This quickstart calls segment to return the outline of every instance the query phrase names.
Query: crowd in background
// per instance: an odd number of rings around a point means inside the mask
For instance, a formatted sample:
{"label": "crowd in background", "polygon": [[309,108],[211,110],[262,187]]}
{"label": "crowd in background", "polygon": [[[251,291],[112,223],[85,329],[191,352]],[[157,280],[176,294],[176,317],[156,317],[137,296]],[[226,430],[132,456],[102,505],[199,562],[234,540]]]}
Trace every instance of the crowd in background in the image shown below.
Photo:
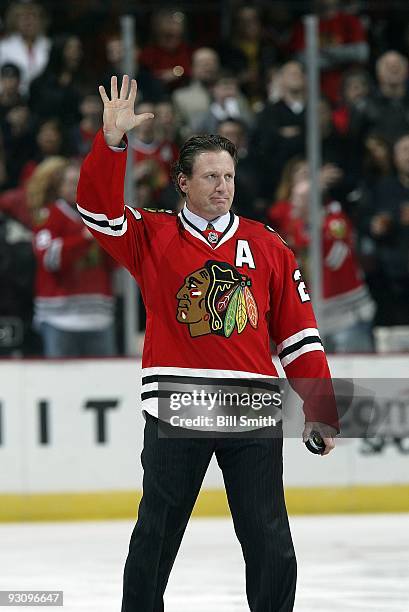
{"label": "crowd in background", "polygon": [[[136,9],[135,77],[139,85],[136,112],[154,112],[154,120],[145,122],[129,135],[136,206],[179,210],[182,204],[171,180],[172,165],[184,140],[192,134],[217,133],[233,141],[238,150],[234,212],[267,224],[276,229],[297,255],[308,285],[312,272],[308,256],[310,241],[309,206],[310,179],[306,153],[306,95],[304,14],[314,10],[319,16],[319,58],[322,94],[319,105],[322,158],[320,181],[322,195],[323,299],[320,327],[327,350],[336,352],[409,351],[409,10],[366,4],[364,11],[359,1],[315,0],[308,2],[231,2],[227,29],[221,3],[187,12],[166,3],[155,11]],[[74,205],[80,165],[102,123],[102,106],[97,87],[102,83],[108,91],[111,74],[122,75],[124,52],[119,24],[120,4],[104,0],[78,1],[65,8],[54,3],[22,1],[9,3],[1,15],[0,64],[0,355],[120,355],[120,309],[116,308],[112,281],[116,265],[105,256],[84,227]]]}

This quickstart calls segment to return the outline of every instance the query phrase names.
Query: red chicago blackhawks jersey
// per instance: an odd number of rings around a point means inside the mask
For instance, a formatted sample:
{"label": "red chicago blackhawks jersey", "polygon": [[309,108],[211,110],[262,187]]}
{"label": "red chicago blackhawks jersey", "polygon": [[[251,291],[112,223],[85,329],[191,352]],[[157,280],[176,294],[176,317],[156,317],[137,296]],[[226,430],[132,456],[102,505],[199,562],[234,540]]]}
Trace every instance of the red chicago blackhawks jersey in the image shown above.
{"label": "red chicago blackhawks jersey", "polygon": [[[364,282],[363,275],[358,262],[355,251],[353,227],[349,219],[343,211],[339,202],[331,201],[326,204],[323,210],[322,231],[323,281],[323,300],[321,313],[320,326],[322,332],[329,333],[336,331],[353,324],[360,320],[370,320],[374,313],[374,305]],[[310,234],[309,229],[305,221],[299,217],[294,217],[292,213],[293,206],[291,202],[282,201],[275,204],[268,213],[269,219],[273,225],[291,246],[299,259],[303,260],[310,243]]]}
{"label": "red chicago blackhawks jersey", "polygon": [[76,210],[61,198],[43,211],[42,223],[35,227],[34,250],[37,262],[36,279],[35,317],[37,324],[47,322],[61,329],[78,330],[102,329],[113,322],[113,299],[111,285],[111,275],[114,263],[90,236],[86,237],[81,219]]}
{"label": "red chicago blackhawks jersey", "polygon": [[[293,254],[274,231],[257,222],[230,214],[230,222],[223,233],[208,239],[182,213],[157,212],[125,206],[123,190],[127,152],[112,151],[106,144],[101,131],[97,136],[92,150],[83,163],[78,190],[78,209],[86,225],[105,249],[134,276],[140,287],[147,313],[146,332],[142,363],[143,370],[142,389],[143,409],[157,417],[158,383],[172,381],[180,383],[179,390],[198,379],[243,379],[278,376],[271,357],[270,338],[274,341],[287,377],[329,377],[328,367],[309,298]],[[311,420],[330,422],[328,415],[315,412]]]}

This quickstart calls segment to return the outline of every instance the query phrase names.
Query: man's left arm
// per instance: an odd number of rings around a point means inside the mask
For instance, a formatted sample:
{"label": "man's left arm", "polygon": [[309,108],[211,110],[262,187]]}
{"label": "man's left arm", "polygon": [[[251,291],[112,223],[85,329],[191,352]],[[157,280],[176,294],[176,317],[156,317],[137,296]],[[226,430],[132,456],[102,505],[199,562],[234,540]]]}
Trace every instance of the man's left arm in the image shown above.
{"label": "man's left arm", "polygon": [[339,430],[338,417],[329,368],[308,293],[295,258],[291,250],[284,246],[280,249],[281,266],[274,276],[271,292],[271,308],[270,331],[273,340],[276,344],[279,358],[291,385],[304,401],[305,425],[303,436],[305,442],[312,430],[319,431],[326,445],[324,454],[328,454],[335,446],[334,439]]}

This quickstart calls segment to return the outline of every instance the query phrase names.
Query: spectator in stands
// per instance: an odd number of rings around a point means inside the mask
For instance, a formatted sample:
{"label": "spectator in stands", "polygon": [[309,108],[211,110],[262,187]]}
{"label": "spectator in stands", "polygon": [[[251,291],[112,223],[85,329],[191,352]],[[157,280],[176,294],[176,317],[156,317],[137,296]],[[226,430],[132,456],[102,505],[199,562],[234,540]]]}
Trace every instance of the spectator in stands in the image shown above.
{"label": "spectator in stands", "polygon": [[169,91],[186,83],[186,79],[191,76],[191,64],[192,48],[184,41],[186,18],[181,11],[162,9],[154,14],[152,20],[152,42],[143,48],[139,59],[141,64],[148,68],[154,76],[158,78]]}
{"label": "spectator in stands", "polygon": [[[135,70],[133,77],[137,80],[138,86],[138,102],[150,101],[157,102],[163,98],[165,94],[165,88],[161,81],[152,74],[152,72],[140,63],[141,48],[136,40],[134,56]],[[124,50],[121,35],[118,33],[110,36],[107,41],[105,46],[106,60],[106,67],[98,82],[102,85],[109,90],[111,75],[117,75],[119,79],[123,74],[123,70]]]}
{"label": "spectator in stands", "polygon": [[380,178],[390,176],[393,172],[393,167],[391,147],[387,141],[376,133],[369,133],[365,139],[364,144],[365,153],[363,167],[364,172],[363,174],[366,179],[373,184]]}
{"label": "spectator in stands", "polygon": [[[319,321],[323,342],[327,351],[341,353],[373,351],[372,326],[374,307],[367,288],[362,279],[362,273],[356,257],[353,226],[339,203],[328,197],[328,186],[327,167],[321,169],[320,180],[323,196],[324,212],[322,229],[323,279],[323,301]],[[302,158],[289,161],[284,170],[277,194],[278,198],[283,198],[275,203],[268,212],[269,221],[280,233],[294,250],[303,269],[303,277],[309,279],[308,249],[310,242],[309,211],[310,185],[308,166]]]}
{"label": "spectator in stands", "polygon": [[32,157],[23,166],[19,179],[19,184],[23,185],[32,174],[34,170],[40,162],[52,156],[65,155],[70,152],[70,148],[68,144],[62,127],[57,119],[49,119],[42,122],[38,128],[35,141],[36,145]]}
{"label": "spectator in stands", "polygon": [[257,190],[257,175],[252,158],[249,154],[248,147],[248,129],[245,123],[237,119],[229,118],[219,123],[217,130],[218,134],[230,140],[237,148],[238,159],[235,174],[235,198],[233,208],[236,213],[245,217],[257,220],[261,220],[264,215],[264,203],[259,201],[256,196]]}
{"label": "spectator in stands", "polygon": [[29,159],[33,158],[36,148],[33,121],[28,107],[24,102],[20,102],[9,110],[1,126],[3,146],[6,153],[6,171],[7,179],[2,188],[12,188],[17,186],[19,182],[22,169]]}
{"label": "spectator in stands", "polygon": [[[162,141],[158,133],[157,128],[156,118],[151,121],[144,122],[129,134],[129,144],[135,164],[134,169],[134,177],[136,181],[148,181],[151,185],[154,196],[153,206],[159,206],[160,197],[162,192],[171,182],[171,168],[174,162],[177,158],[178,148],[174,142]],[[138,114],[148,112],[155,113],[155,104],[145,102],[137,104],[136,111]]]}
{"label": "spectator in stands", "polygon": [[168,142],[176,145],[180,145],[179,122],[171,99],[163,99],[163,100],[155,104],[155,133],[158,140],[162,142]]}
{"label": "spectator in stands", "polygon": [[374,192],[380,180],[393,174],[392,148],[384,138],[375,133],[369,133],[363,142],[363,156],[359,181],[356,191],[349,194],[349,200],[352,204],[351,211],[355,226],[367,235],[369,217],[373,216],[373,200]]}
{"label": "spectator in stands", "polygon": [[[333,104],[338,102],[339,98],[341,78],[344,71],[355,66],[365,66],[369,58],[369,47],[367,41],[367,36],[359,17],[346,11],[339,0],[315,0],[316,8],[319,15],[319,31],[320,45],[319,60],[322,77],[322,90],[325,96],[329,98]],[[298,58],[305,63],[305,37],[304,24],[301,19],[296,25],[292,45],[292,51],[298,53]]]}
{"label": "spectator in stands", "polygon": [[196,50],[192,56],[192,79],[188,86],[179,88],[174,92],[172,98],[178,115],[182,123],[185,127],[184,134],[187,138],[192,132],[193,127],[199,118],[209,111],[212,95],[212,89],[218,76],[220,66],[218,54],[212,49],[203,47]]}
{"label": "spectator in stands", "polygon": [[370,222],[370,232],[377,245],[378,273],[381,284],[381,292],[378,298],[378,310],[376,318],[377,330],[375,330],[378,349],[396,351],[409,349],[409,237],[409,134],[404,134],[395,142],[393,154],[396,171],[396,175],[383,178],[378,184],[374,192],[373,215]]}
{"label": "spectator in stands", "polygon": [[32,81],[30,88],[30,98],[29,102],[30,108],[34,115],[41,120],[51,117],[57,117],[63,125],[71,126],[78,122],[80,117],[79,108],[80,98],[87,82],[87,76],[84,71],[82,43],[78,37],[73,35],[60,35],[53,42],[48,63],[44,73]]}
{"label": "spectator in stands", "polygon": [[138,208],[152,208],[155,203],[156,203],[154,190],[148,176],[135,181],[136,200]]}
{"label": "spectator in stands", "polygon": [[[171,100],[164,99],[156,104],[154,112],[155,116],[155,137],[157,141],[161,143],[160,151],[162,161],[166,163],[166,170],[170,177],[175,156],[177,157],[180,146],[183,140],[181,136],[180,128],[180,124],[176,115],[174,107]],[[173,182],[169,180],[168,184],[162,189],[157,200],[159,208],[175,210],[178,203],[179,197],[174,187]]]}
{"label": "spectator in stands", "polygon": [[21,93],[27,93],[30,82],[44,70],[48,60],[50,49],[50,41],[45,35],[47,21],[44,9],[38,3],[20,0],[10,4],[5,17],[5,21],[7,34],[4,39],[0,41],[0,66],[7,63],[14,63],[21,69]]}
{"label": "spectator in stands", "polygon": [[222,66],[237,76],[239,85],[252,104],[262,99],[263,95],[263,89],[264,75],[267,68],[277,60],[274,47],[265,42],[261,15],[258,7],[246,3],[233,12],[233,21],[231,38],[220,46],[219,52]]}
{"label": "spectator in stands", "polygon": [[341,101],[333,113],[333,123],[338,133],[346,136],[362,149],[362,145],[367,132],[370,126],[367,115],[368,111],[368,107],[371,103],[371,96],[373,93],[370,78],[368,73],[361,69],[352,69],[344,73],[341,83]]}
{"label": "spectator in stands", "polygon": [[0,341],[0,354],[38,354],[40,350],[38,336],[32,332],[32,326],[35,262],[32,246],[32,228],[41,218],[40,208],[56,197],[57,175],[67,163],[64,158],[52,158],[39,165],[25,187],[8,190],[0,195],[0,235],[3,229],[3,242],[0,238],[0,327],[4,323],[8,331],[9,338],[6,343]]}
{"label": "spectator in stands", "polygon": [[349,194],[348,211],[357,233],[357,250],[362,268],[364,272],[370,292],[377,304],[381,304],[385,301],[384,292],[384,284],[379,268],[377,252],[377,242],[371,234],[371,221],[374,215],[374,198],[379,182],[393,174],[392,148],[384,138],[374,133],[370,133],[365,139],[363,145],[363,161],[361,165],[361,171],[357,188]]}
{"label": "spectator in stands", "polygon": [[265,21],[266,41],[276,50],[277,56],[277,61],[282,64],[291,57],[291,46],[294,34],[294,20],[293,11],[287,2],[276,0],[271,3],[266,3],[265,9],[266,9]]}
{"label": "spectator in stands", "polygon": [[84,227],[76,208],[76,193],[79,176],[79,166],[74,163],[68,163],[62,172],[58,188],[59,198],[44,211],[43,221],[35,229],[34,250],[37,261],[35,308],[35,322],[39,327],[44,346],[44,356],[49,357],[88,357],[111,356],[115,354],[114,322],[113,311],[114,307],[111,284],[112,262],[99,248],[89,232]]}
{"label": "spectator in stands", "polygon": [[0,124],[3,123],[9,111],[14,107],[23,103],[24,99],[20,93],[20,69],[14,64],[8,63],[2,65],[0,69]]}
{"label": "spectator in stands", "polygon": [[0,356],[14,356],[19,357],[30,352],[31,337],[32,302],[34,275],[34,261],[30,238],[19,224],[10,220],[0,212]]}
{"label": "spectator in stands", "polygon": [[409,104],[408,81],[408,59],[395,51],[388,51],[379,58],[376,64],[376,72],[378,89],[367,112],[368,121],[374,131],[388,140],[391,145],[404,132],[409,130]]}
{"label": "spectator in stands", "polygon": [[333,120],[332,109],[329,100],[325,98],[321,98],[319,105],[319,115],[321,139],[321,152],[323,165],[328,169],[327,176],[328,181],[327,188],[331,198],[341,201],[343,203],[347,202],[350,192],[355,189],[358,181],[359,167],[361,151],[353,149],[352,142],[347,136],[342,136],[336,131]]}
{"label": "spectator in stands", "polygon": [[16,220],[28,229],[33,229],[33,227],[41,221],[41,217],[48,203],[54,201],[57,197],[57,185],[62,169],[67,165],[67,161],[64,157],[53,156],[40,163],[26,183],[22,186],[4,191],[0,195],[0,212],[1,212]]}
{"label": "spectator in stands", "polygon": [[283,65],[279,71],[278,77],[278,89],[280,93],[280,99],[274,103],[268,102],[257,118],[250,148],[254,151],[259,169],[260,195],[270,202],[277,187],[277,183],[287,161],[295,156],[304,154],[305,146],[305,118],[306,96],[306,81],[302,66],[299,62],[291,61]]}
{"label": "spectator in stands", "polygon": [[193,133],[216,133],[218,124],[222,121],[228,118],[232,118],[240,120],[250,127],[253,122],[253,114],[245,96],[239,90],[237,78],[231,73],[222,71],[217,78],[212,88],[212,101],[208,111],[203,114],[198,116],[196,120],[192,122]]}
{"label": "spectator in stands", "polygon": [[81,115],[81,121],[72,129],[71,136],[72,145],[75,153],[81,157],[85,157],[90,150],[93,141],[98,131],[102,126],[102,106],[100,97],[92,93],[84,96],[80,104],[79,110]]}

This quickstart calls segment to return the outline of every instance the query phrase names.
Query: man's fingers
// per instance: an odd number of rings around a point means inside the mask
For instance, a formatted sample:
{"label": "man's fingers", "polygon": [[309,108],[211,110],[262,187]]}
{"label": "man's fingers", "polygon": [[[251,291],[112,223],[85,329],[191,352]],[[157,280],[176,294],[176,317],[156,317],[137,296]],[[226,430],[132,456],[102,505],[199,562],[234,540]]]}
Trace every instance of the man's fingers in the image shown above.
{"label": "man's fingers", "polygon": [[99,92],[102,100],[104,104],[104,105],[109,102],[109,99],[106,93],[104,86],[100,85],[102,86],[99,86]]}
{"label": "man's fingers", "polygon": [[135,118],[135,122],[134,127],[136,127],[143,123],[146,120],[154,118],[154,115],[151,113],[143,113],[141,114],[136,116]]}
{"label": "man's fingers", "polygon": [[123,75],[122,83],[120,93],[120,99],[124,100],[125,99],[127,98],[129,83],[129,76],[125,74],[126,75]]}
{"label": "man's fingers", "polygon": [[333,438],[323,438],[323,440],[326,446],[324,451],[322,454],[322,456],[327,455],[335,448],[335,442]]}
{"label": "man's fingers", "polygon": [[117,79],[117,77],[116,76],[112,76],[111,79],[111,101],[117,100],[118,98]]}
{"label": "man's fingers", "polygon": [[313,426],[311,423],[307,422],[305,425],[303,433],[303,440],[304,444],[308,440],[313,428]]}
{"label": "man's fingers", "polygon": [[137,83],[135,79],[132,79],[131,81],[131,85],[129,94],[128,99],[132,106],[134,106],[136,98],[137,90]]}

